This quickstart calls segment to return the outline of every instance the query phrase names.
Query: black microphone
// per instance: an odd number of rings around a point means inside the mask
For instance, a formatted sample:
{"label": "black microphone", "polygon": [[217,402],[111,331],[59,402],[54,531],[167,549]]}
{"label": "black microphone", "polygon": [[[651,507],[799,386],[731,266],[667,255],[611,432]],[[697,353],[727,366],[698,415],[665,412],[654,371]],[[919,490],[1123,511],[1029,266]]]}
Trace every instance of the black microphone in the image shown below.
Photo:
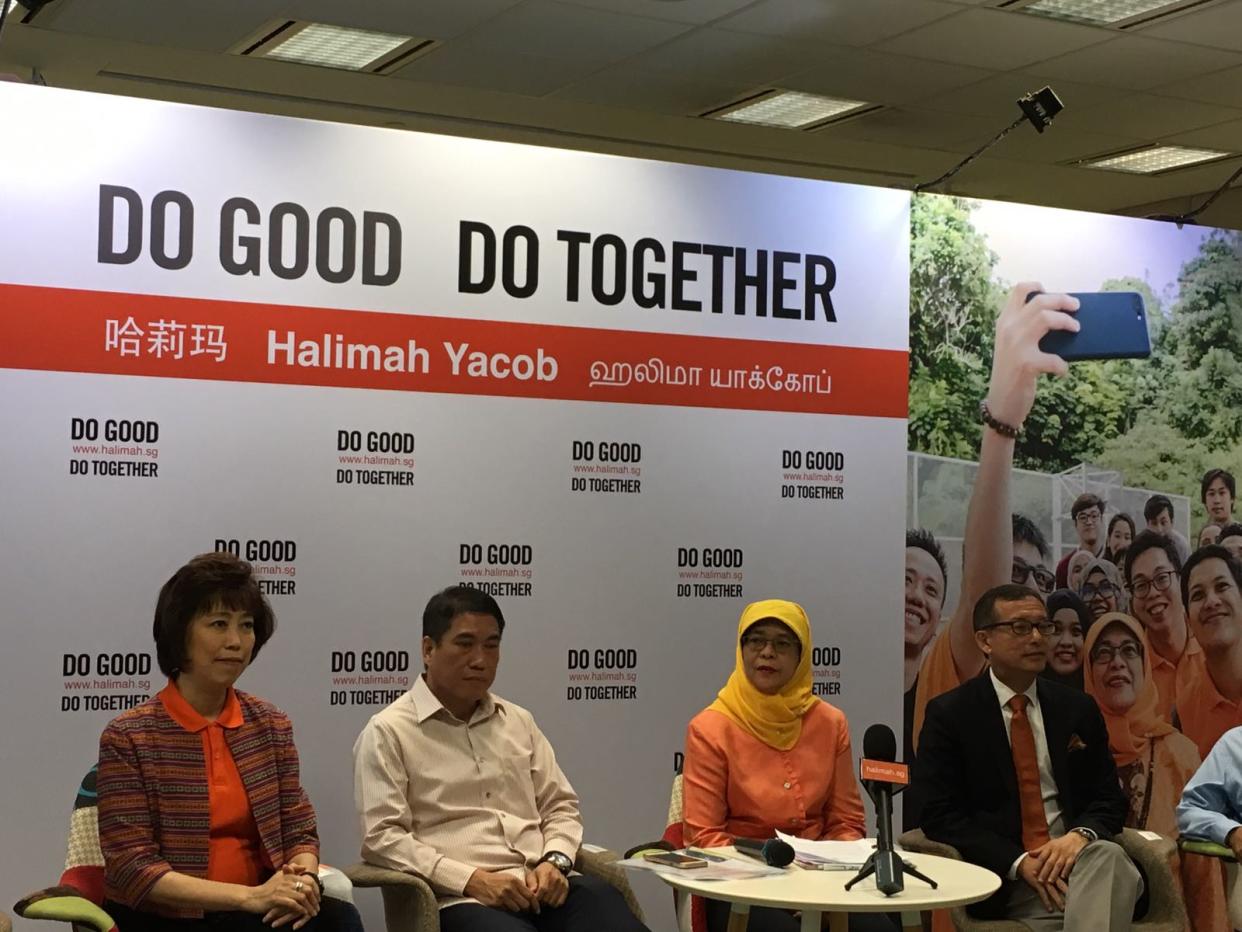
{"label": "black microphone", "polygon": [[891,728],[883,724],[869,726],[864,735],[863,746],[864,759],[860,762],[860,779],[875,807],[877,826],[877,844],[875,852],[856,876],[846,886],[847,890],[860,880],[874,873],[878,890],[888,897],[904,890],[903,863],[893,846],[892,811],[892,799],[895,783],[900,785],[908,781],[905,765],[896,764],[896,738]]}
{"label": "black microphone", "polygon": [[785,867],[794,861],[795,852],[791,845],[777,838],[765,840],[742,838],[734,838],[733,845],[736,850],[741,853],[775,867]]}

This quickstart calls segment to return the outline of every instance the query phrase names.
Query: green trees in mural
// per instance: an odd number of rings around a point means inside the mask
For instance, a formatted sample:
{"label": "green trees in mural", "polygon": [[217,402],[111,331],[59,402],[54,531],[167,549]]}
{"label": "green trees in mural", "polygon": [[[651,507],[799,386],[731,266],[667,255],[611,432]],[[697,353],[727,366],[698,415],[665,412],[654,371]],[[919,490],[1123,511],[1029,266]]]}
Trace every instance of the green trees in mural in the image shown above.
{"label": "green trees in mural", "polygon": [[[1217,232],[1205,240],[1198,255],[1183,267],[1177,300],[1168,308],[1142,279],[1128,278],[1103,281],[1100,290],[1137,290],[1145,296],[1153,339],[1151,359],[1074,364],[1067,379],[1045,379],[1016,450],[1016,465],[1056,473],[1084,461],[1120,470],[1127,484],[1183,492],[1196,503],[1195,520],[1202,519],[1197,480],[1210,464],[1242,469],[1242,234]],[[995,278],[996,256],[971,222],[971,202],[958,198],[915,196],[911,210],[911,323],[909,449],[939,455],[973,460],[979,444],[978,403],[986,391],[992,348],[994,314],[1010,284]]]}

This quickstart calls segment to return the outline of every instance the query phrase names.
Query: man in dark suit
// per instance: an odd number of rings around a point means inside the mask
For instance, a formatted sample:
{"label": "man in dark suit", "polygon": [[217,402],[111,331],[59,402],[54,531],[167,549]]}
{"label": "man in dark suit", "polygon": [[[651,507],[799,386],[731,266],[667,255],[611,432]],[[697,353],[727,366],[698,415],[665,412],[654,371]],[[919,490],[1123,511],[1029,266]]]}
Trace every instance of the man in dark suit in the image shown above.
{"label": "man in dark suit", "polygon": [[1128,930],[1143,885],[1139,871],[1111,838],[1121,830],[1127,808],[1109,749],[1106,726],[1094,700],[1077,690],[1036,677],[1046,664],[1046,639],[1053,631],[1044,604],[1033,590],[1010,584],[987,590],[974,607],[973,625],[978,646],[988,659],[990,669],[928,704],[914,769],[914,782],[923,784],[927,796],[921,824],[927,837],[955,846],[967,861],[986,867],[1006,879],[997,894],[970,909],[973,916],[1015,919],[1040,932]]}

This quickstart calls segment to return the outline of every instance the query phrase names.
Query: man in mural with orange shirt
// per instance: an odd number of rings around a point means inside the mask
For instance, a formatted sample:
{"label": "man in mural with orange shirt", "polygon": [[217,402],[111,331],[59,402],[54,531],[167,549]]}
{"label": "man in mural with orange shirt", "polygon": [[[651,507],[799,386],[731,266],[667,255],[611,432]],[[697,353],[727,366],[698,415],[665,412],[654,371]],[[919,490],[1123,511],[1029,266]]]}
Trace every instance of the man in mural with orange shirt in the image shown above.
{"label": "man in mural with orange shirt", "polygon": [[[1052,330],[1077,330],[1079,326],[1073,315],[1079,303],[1071,296],[1039,293],[1028,302],[1026,296],[1043,290],[1039,283],[1023,282],[1013,287],[998,318],[989,391],[980,408],[984,426],[976,476],[967,513],[963,545],[962,585],[956,609],[947,627],[939,632],[924,655],[915,690],[911,725],[915,752],[927,702],[981,673],[986,661],[975,640],[971,611],[981,594],[994,586],[1010,582],[1028,586],[1045,598],[1053,590],[1055,578],[1049,567],[1049,550],[1041,532],[1029,519],[1011,512],[1010,492],[1015,440],[1034,402],[1038,378],[1045,373],[1064,376],[1069,366],[1061,357],[1040,351],[1039,340]],[[917,813],[907,813],[906,825],[917,825]]]}

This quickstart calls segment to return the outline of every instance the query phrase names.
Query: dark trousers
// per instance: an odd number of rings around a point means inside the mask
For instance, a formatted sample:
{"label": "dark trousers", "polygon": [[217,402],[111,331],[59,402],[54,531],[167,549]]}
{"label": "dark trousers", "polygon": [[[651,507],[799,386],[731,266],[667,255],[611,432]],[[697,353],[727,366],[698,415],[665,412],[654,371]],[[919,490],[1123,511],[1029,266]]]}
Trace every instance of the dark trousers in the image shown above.
{"label": "dark trousers", "polygon": [[575,876],[569,879],[569,891],[565,902],[557,908],[542,907],[540,913],[516,913],[472,903],[446,907],[439,912],[441,932],[649,932],[633,914],[618,890],[597,877]]}
{"label": "dark trousers", "polygon": [[[800,932],[800,922],[792,912],[773,908],[751,906],[746,932]],[[856,913],[848,916],[850,932],[900,932],[900,923],[881,913]],[[707,932],[726,932],[731,906],[728,902],[706,899]]]}
{"label": "dark trousers", "polygon": [[[115,902],[107,901],[103,907],[116,923],[118,932],[272,932],[271,926],[263,924],[261,915],[242,912],[226,912],[208,913],[201,919],[178,919],[162,917],[151,913],[134,910]],[[318,915],[301,928],[300,932],[364,932],[358,910],[351,903],[324,896]]]}

